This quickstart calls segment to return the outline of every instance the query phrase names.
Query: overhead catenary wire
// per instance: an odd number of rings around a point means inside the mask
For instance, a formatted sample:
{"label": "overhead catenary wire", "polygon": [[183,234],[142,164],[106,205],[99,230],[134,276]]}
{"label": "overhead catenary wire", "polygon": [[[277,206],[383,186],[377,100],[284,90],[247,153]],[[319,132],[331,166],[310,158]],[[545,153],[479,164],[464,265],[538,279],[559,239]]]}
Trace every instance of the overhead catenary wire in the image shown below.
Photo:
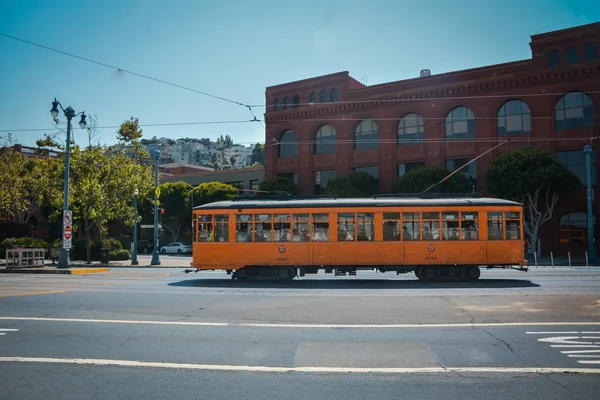
{"label": "overhead catenary wire", "polygon": [[0,36],[2,36],[17,41],[37,47],[71,57],[108,68],[115,70],[119,72],[126,73],[143,78],[185,90],[234,104],[247,107],[249,105],[237,101],[220,96],[211,94],[206,92],[188,87],[183,85],[177,84],[132,71],[87,58],[70,53],[33,42],[10,35],[0,32]]}

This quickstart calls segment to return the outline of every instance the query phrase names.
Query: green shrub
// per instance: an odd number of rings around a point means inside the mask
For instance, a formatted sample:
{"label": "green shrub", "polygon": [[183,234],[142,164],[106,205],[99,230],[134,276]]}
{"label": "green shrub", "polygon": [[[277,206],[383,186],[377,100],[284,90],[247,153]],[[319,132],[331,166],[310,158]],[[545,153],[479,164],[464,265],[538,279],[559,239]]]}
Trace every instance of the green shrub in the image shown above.
{"label": "green shrub", "polygon": [[119,250],[123,249],[123,246],[119,240],[112,238],[108,238],[110,239],[104,239],[102,242],[102,247],[104,248],[108,248],[112,251],[115,250]]}
{"label": "green shrub", "polygon": [[130,252],[127,250],[123,249],[119,249],[119,250],[110,251],[109,255],[111,261],[118,261],[129,260],[130,258]]}
{"label": "green shrub", "polygon": [[49,256],[49,250],[51,244],[40,238],[30,237],[23,237],[19,238],[7,238],[3,240],[0,244],[0,249],[2,258],[6,254],[6,250],[14,246],[22,246],[32,248],[37,248],[44,249],[46,258]]}

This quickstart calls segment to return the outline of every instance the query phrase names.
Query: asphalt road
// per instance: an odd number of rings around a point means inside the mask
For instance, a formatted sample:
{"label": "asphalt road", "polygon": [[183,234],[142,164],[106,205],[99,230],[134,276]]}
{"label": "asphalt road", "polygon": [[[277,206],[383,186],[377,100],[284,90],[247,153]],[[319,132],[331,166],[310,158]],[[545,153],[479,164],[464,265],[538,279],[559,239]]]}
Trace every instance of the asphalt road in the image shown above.
{"label": "asphalt road", "polygon": [[479,282],[420,283],[411,275],[363,273],[356,277],[309,276],[290,283],[233,281],[222,272],[181,273],[182,269],[139,269],[117,268],[108,273],[95,275],[0,275],[0,399],[162,398],[253,399],[290,398],[305,399],[492,398],[496,400],[526,397],[550,399],[597,398],[600,393],[600,269],[545,269],[525,273],[514,271],[484,271]]}

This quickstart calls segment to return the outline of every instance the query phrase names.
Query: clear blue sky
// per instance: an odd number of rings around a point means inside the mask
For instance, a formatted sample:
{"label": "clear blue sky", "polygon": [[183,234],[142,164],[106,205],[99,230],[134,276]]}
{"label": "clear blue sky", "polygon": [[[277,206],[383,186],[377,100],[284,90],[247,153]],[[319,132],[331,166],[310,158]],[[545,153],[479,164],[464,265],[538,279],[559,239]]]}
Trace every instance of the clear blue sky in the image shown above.
{"label": "clear blue sky", "polygon": [[[265,86],[346,70],[357,79],[367,74],[369,85],[415,77],[423,67],[438,73],[530,58],[529,35],[600,21],[600,2],[592,0],[425,0],[329,0],[276,1],[266,0],[169,0],[106,0],[90,1],[0,0],[0,32],[133,71],[249,104],[264,104]],[[55,96],[65,106],[97,114],[100,126],[118,125],[131,116],[139,117],[141,124],[252,119],[249,111],[242,107],[116,71],[0,37],[0,130],[42,128],[54,131],[49,111]],[[144,137],[214,137],[229,133],[236,143],[264,142],[264,133],[257,123],[144,128]],[[43,132],[14,132],[12,138],[25,145],[33,145]],[[103,129],[97,140],[110,145],[115,142],[115,129]],[[76,128],[75,139],[84,145],[87,139],[83,131]],[[255,113],[261,118],[265,108],[258,108]]]}

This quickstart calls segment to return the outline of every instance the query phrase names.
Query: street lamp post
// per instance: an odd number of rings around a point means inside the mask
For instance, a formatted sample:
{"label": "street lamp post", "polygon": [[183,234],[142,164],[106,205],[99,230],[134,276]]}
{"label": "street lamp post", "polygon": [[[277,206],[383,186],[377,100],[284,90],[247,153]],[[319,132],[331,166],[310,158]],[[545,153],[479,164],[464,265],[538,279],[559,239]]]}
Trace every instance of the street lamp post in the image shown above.
{"label": "street lamp post", "polygon": [[154,202],[154,241],[153,252],[152,256],[151,265],[160,265],[159,250],[158,227],[158,214],[159,210],[158,203],[158,178],[159,168],[160,154],[160,150],[157,149],[152,152],[155,159],[155,179]]}
{"label": "street lamp post", "polygon": [[587,199],[587,214],[588,248],[588,256],[590,264],[596,265],[596,254],[594,240],[594,216],[592,207],[593,199],[593,190],[591,182],[591,159],[592,149],[590,145],[586,145],[583,150],[585,155],[586,175]]}
{"label": "street lamp post", "polygon": [[131,264],[134,265],[138,265],[137,252],[137,204],[138,200],[139,190],[136,188],[134,192],[134,216],[133,237],[133,241],[132,260]]}
{"label": "street lamp post", "polygon": [[[59,113],[58,108],[59,105],[67,120],[67,127],[65,153],[64,187],[63,212],[68,211],[69,205],[69,178],[70,160],[71,122],[72,118],[81,115],[81,118],[79,124],[81,129],[85,129],[87,125],[85,121],[86,117],[84,112],[76,113],[74,109],[70,106],[64,109],[61,103],[55,99],[52,103],[51,115],[56,123],[59,122],[58,117]],[[66,268],[69,264],[69,257],[68,250],[62,245],[59,260],[57,266],[59,268]],[[65,235],[64,228],[65,226],[63,221],[62,237],[64,242]]]}

